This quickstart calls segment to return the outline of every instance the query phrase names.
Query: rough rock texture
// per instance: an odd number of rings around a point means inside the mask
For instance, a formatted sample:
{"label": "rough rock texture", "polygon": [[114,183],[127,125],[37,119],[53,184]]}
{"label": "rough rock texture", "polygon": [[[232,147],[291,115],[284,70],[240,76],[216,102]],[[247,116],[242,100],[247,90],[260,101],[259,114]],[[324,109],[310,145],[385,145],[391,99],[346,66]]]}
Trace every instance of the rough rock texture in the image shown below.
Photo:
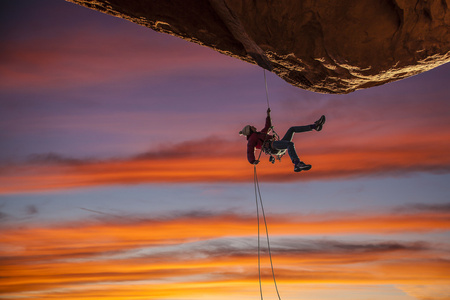
{"label": "rough rock texture", "polygon": [[423,72],[450,61],[450,0],[174,0],[67,0],[87,7],[129,20],[157,31],[167,33],[211,48],[222,53],[263,67],[270,70],[291,84],[312,91],[326,93],[347,93],[401,79]]}

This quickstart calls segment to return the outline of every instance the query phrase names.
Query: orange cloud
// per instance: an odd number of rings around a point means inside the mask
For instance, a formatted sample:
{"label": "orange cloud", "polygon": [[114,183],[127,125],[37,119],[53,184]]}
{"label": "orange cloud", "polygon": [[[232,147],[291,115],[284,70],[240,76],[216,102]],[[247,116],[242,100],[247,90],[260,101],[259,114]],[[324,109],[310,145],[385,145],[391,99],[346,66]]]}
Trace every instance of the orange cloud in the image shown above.
{"label": "orange cloud", "polygon": [[[129,299],[194,298],[208,295],[209,299],[218,299],[239,293],[250,296],[257,288],[256,248],[255,241],[256,228],[253,217],[229,214],[196,216],[188,215],[167,219],[127,219],[113,218],[102,221],[73,223],[42,227],[3,228],[0,238],[2,246],[0,251],[2,279],[0,283],[0,292],[8,297],[17,297],[35,299]],[[450,227],[448,210],[425,210],[419,212],[387,215],[368,215],[350,218],[343,215],[332,218],[328,215],[314,216],[276,216],[269,218],[276,274],[280,285],[290,292],[299,291],[299,284],[443,284],[449,280],[450,261],[445,259],[447,251],[443,245],[434,245],[421,242],[412,243],[400,242],[341,242],[330,240],[303,240],[300,235],[331,234],[413,232],[448,231]],[[271,278],[265,250],[263,253],[263,284],[269,286]]]}
{"label": "orange cloud", "polygon": [[[139,155],[129,159],[94,161],[81,161],[51,157],[32,164],[4,166],[0,176],[0,194],[107,185],[155,183],[162,182],[248,182],[253,180],[253,167],[246,161],[245,150],[245,141],[226,141],[214,139],[186,142],[167,148]],[[261,181],[278,181],[313,180],[321,178],[342,178],[355,176],[390,175],[412,172],[448,172],[450,168],[450,140],[436,133],[425,136],[418,142],[415,135],[397,135],[378,137],[379,141],[375,140],[365,144],[354,145],[350,148],[333,144],[317,149],[317,145],[304,145],[299,152],[302,158],[313,165],[313,170],[299,174],[293,173],[291,163],[287,154],[282,162],[272,165],[265,161],[267,157],[263,155],[264,161],[258,167]]]}
{"label": "orange cloud", "polygon": [[443,284],[417,285],[402,285],[398,287],[408,294],[415,298],[419,300],[427,300],[431,299],[436,300],[448,300],[450,297],[450,286],[448,282]]}

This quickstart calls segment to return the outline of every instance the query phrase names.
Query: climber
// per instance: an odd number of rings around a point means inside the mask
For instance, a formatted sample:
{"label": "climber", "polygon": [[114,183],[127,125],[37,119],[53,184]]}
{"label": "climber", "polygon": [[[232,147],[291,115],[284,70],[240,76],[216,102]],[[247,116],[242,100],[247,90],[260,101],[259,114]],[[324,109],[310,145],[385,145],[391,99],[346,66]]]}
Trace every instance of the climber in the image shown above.
{"label": "climber", "polygon": [[287,150],[294,166],[294,172],[306,171],[311,169],[311,165],[305,163],[300,160],[296,152],[294,143],[292,141],[294,134],[313,130],[321,131],[325,121],[325,116],[323,115],[311,125],[299,126],[294,126],[288,129],[282,140],[275,140],[273,135],[268,134],[269,129],[272,127],[270,114],[271,110],[268,107],[265,126],[259,133],[254,126],[248,125],[246,126],[238,133],[247,137],[247,158],[250,164],[258,165],[259,161],[255,157],[255,149],[263,149],[264,152],[275,155],[283,153]]}

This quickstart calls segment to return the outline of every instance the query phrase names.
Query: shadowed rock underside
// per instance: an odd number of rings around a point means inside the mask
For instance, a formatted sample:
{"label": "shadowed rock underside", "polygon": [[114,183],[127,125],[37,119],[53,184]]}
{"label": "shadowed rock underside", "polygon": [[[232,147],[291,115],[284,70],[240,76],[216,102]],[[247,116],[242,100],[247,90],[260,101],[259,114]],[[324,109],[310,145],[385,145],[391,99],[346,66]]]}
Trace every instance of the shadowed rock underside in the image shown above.
{"label": "shadowed rock underside", "polygon": [[342,94],[387,83],[421,73],[450,61],[450,0],[357,0],[283,0],[199,0],[193,1],[177,0],[67,0],[77,4],[128,20],[156,31],[169,34],[213,49],[224,54],[258,65],[273,72],[292,85],[315,92]]}

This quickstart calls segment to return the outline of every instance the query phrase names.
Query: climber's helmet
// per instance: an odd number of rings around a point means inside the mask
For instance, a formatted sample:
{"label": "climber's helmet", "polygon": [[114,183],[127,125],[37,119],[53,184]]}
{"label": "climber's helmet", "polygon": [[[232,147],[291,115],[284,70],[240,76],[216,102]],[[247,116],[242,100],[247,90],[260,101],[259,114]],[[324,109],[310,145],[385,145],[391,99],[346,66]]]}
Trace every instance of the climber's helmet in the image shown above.
{"label": "climber's helmet", "polygon": [[248,136],[254,132],[256,132],[256,128],[254,126],[248,125],[244,127],[239,133],[241,135]]}

